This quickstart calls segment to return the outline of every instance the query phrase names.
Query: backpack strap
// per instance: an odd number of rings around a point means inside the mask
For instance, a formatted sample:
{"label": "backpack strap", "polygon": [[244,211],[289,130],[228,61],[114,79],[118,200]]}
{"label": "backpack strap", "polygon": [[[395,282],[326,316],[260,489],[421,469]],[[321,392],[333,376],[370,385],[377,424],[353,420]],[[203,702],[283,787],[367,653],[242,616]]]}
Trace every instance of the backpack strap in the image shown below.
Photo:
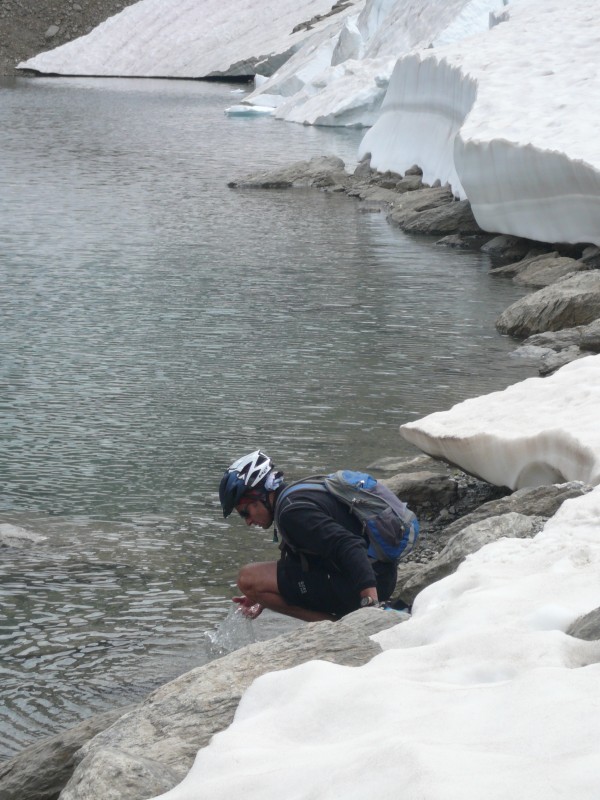
{"label": "backpack strap", "polygon": [[276,500],[274,516],[274,522],[275,528],[274,539],[276,542],[278,536],[282,539],[279,547],[283,554],[286,548],[299,558],[302,566],[303,571],[308,571],[309,567],[308,562],[302,551],[298,548],[290,543],[280,522],[280,518],[282,509],[282,500],[297,491],[316,491],[330,494],[329,490],[325,487],[324,482],[316,482],[320,480],[323,481],[325,476],[313,476],[293,483],[284,488]]}

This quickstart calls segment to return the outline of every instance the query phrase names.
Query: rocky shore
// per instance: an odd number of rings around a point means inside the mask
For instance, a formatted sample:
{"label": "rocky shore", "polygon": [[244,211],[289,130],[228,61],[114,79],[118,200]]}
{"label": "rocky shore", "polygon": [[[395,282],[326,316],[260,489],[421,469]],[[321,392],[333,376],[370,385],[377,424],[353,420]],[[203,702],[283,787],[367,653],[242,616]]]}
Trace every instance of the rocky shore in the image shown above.
{"label": "rocky shore", "polygon": [[[5,800],[113,800],[142,800],[164,792],[181,781],[191,766],[197,750],[208,743],[212,735],[230,725],[241,696],[255,678],[269,671],[288,668],[316,658],[344,665],[363,665],[381,650],[369,636],[409,618],[402,612],[365,608],[337,622],[311,623],[269,641],[254,643],[188,672],[153,692],[142,703],[90,718],[76,727],[31,746],[0,766],[0,796]],[[467,555],[504,536],[523,538],[534,536],[566,499],[580,496],[593,488],[577,482],[520,490],[514,493],[485,483],[425,456],[395,461],[389,459],[370,465],[372,471],[390,476],[382,479],[419,511],[423,530],[420,547],[399,568],[398,595],[410,604],[422,589],[456,570]],[[581,622],[572,634],[587,638],[599,637],[598,618]]]}
{"label": "rocky shore", "polygon": [[337,157],[324,156],[269,172],[258,172],[230,182],[229,187],[237,189],[283,189],[309,187],[328,192],[339,192],[358,199],[365,213],[384,213],[389,223],[408,233],[440,237],[436,245],[464,250],[480,250],[489,255],[493,265],[490,273],[501,279],[511,279],[529,293],[505,310],[496,321],[497,330],[522,341],[515,355],[527,359],[537,367],[540,375],[548,375],[568,362],[600,351],[600,248],[595,245],[538,242],[513,236],[495,234],[481,229],[473,216],[468,200],[456,200],[449,187],[424,184],[419,166],[411,167],[404,175],[377,172],[370,167],[370,159],[367,155],[352,173],[346,171],[344,162]]}

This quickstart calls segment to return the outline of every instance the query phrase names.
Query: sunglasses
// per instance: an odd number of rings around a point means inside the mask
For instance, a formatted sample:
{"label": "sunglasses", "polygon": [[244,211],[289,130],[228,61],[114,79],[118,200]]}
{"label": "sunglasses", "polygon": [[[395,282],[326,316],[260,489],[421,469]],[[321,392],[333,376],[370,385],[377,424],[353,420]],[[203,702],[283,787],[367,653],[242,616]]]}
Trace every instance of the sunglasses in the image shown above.
{"label": "sunglasses", "polygon": [[248,510],[244,509],[240,509],[239,511],[238,509],[238,513],[241,518],[246,519],[250,517],[250,513]]}

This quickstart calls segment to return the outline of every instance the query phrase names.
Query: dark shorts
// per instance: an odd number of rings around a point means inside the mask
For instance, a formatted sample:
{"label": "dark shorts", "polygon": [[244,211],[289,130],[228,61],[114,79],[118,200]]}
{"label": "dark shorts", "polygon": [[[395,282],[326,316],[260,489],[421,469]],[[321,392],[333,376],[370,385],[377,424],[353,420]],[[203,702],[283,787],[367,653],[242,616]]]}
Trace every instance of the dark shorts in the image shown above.
{"label": "dark shorts", "polygon": [[[341,616],[360,608],[360,595],[339,572],[320,567],[313,567],[308,571],[303,571],[300,563],[291,557],[277,562],[277,579],[279,592],[288,604]],[[380,601],[389,599],[395,587],[397,570],[395,565],[378,563],[373,566],[376,574],[378,594]]]}

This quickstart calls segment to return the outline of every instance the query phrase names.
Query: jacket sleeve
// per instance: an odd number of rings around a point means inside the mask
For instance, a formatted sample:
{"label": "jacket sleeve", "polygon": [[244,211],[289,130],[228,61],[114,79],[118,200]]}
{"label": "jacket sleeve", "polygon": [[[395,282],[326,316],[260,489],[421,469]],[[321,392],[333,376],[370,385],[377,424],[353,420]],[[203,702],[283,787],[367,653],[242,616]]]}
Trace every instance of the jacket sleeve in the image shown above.
{"label": "jacket sleeve", "polygon": [[299,550],[329,560],[349,581],[356,589],[357,593],[364,589],[376,586],[376,580],[371,562],[367,555],[367,546],[363,537],[346,529],[328,515],[315,503],[304,501],[300,503],[293,503],[282,510],[280,518],[281,525],[290,544]]}

